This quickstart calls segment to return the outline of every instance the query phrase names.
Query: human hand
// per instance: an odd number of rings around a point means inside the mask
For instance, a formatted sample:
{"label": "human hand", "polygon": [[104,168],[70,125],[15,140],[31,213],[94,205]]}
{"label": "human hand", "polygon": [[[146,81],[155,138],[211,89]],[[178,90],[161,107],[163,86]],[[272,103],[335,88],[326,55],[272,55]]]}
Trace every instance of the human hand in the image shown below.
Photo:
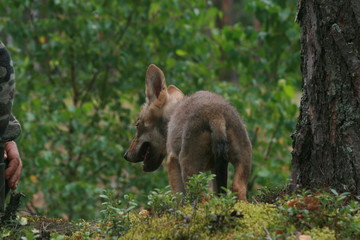
{"label": "human hand", "polygon": [[4,146],[4,161],[8,163],[8,167],[5,171],[5,178],[7,181],[8,186],[12,189],[16,189],[20,178],[20,176],[22,169],[22,163],[18,149],[16,143],[13,141],[9,141],[11,142],[6,142]]}

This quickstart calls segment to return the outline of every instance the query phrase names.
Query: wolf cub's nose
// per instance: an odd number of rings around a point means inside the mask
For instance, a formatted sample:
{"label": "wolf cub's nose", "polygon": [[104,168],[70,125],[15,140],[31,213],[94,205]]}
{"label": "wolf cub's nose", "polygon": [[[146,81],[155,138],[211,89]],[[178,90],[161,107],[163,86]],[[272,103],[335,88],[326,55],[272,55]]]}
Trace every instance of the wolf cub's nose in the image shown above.
{"label": "wolf cub's nose", "polygon": [[127,151],[124,155],[124,159],[127,160],[128,160],[128,155]]}

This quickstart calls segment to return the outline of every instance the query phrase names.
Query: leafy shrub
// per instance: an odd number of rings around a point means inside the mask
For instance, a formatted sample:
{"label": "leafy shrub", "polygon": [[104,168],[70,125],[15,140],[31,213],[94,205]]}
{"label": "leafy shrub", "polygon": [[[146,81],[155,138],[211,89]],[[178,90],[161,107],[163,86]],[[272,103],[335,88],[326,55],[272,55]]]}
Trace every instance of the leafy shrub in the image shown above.
{"label": "leafy shrub", "polygon": [[186,183],[185,189],[186,193],[185,198],[187,202],[196,205],[200,200],[209,198],[213,195],[209,192],[210,183],[215,177],[215,175],[208,172],[204,172],[204,173],[197,174],[190,177]]}
{"label": "leafy shrub", "polygon": [[304,191],[292,196],[288,196],[284,203],[278,207],[285,221],[290,225],[295,225],[297,229],[305,230],[315,228],[328,228],[334,230],[338,239],[354,239],[360,237],[360,207],[359,202],[351,199],[350,193],[346,193],[338,194],[335,190],[331,190],[331,193],[315,192]]}
{"label": "leafy shrub", "polygon": [[102,215],[101,222],[107,226],[107,234],[111,236],[120,236],[124,234],[131,228],[132,224],[130,217],[131,212],[138,207],[138,203],[134,199],[133,195],[124,195],[122,199],[120,200],[115,197],[111,191],[106,191],[100,196],[103,200],[102,204],[104,208],[101,212]]}
{"label": "leafy shrub", "polygon": [[148,196],[148,200],[147,205],[150,209],[152,214],[156,214],[161,215],[166,212],[170,213],[176,211],[179,207],[181,203],[183,198],[183,194],[182,193],[178,193],[174,194],[172,193],[169,186],[168,186],[163,189],[154,189],[156,190],[150,192]]}

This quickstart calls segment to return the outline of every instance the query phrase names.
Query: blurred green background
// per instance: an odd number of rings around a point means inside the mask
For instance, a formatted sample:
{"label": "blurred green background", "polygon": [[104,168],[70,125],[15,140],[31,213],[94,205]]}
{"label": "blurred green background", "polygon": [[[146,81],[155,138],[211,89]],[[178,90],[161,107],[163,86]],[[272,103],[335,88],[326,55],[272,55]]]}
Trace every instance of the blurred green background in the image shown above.
{"label": "blurred green background", "polygon": [[300,63],[299,28],[295,22],[296,1],[278,0],[204,0],[200,1],[190,0],[87,0],[1,0],[0,5],[0,39],[6,44],[12,55],[16,71],[17,91],[14,112],[23,125],[23,133],[18,142],[24,165],[21,183],[18,190],[27,194],[25,210],[31,213],[70,219],[92,219],[98,216],[99,194],[105,189],[112,189],[118,196],[133,192],[143,203],[151,189],[167,186],[167,177],[163,168],[153,173],[146,174],[141,171],[141,164],[128,163],[122,157],[134,133],[137,114],[145,100],[145,72],[148,65],[153,62],[164,71],[168,84],[175,84],[187,95],[201,89],[212,91],[221,94],[237,108],[247,126],[253,145],[253,168],[250,184],[250,195],[263,187],[283,186],[287,183],[290,172],[291,148],[291,135],[295,128],[301,84]]}

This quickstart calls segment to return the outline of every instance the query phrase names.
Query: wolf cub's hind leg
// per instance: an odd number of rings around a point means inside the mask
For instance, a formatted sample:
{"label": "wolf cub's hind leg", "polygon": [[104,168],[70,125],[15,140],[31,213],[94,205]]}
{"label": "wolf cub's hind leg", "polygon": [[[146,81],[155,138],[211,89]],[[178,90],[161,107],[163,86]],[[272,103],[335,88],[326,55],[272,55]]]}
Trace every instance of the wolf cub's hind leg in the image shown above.
{"label": "wolf cub's hind leg", "polygon": [[247,181],[249,173],[249,166],[248,166],[244,164],[238,163],[234,165],[235,170],[233,182],[232,187],[232,191],[235,192],[238,200],[247,201],[246,195],[247,191],[247,185],[248,181]]}
{"label": "wolf cub's hind leg", "polygon": [[247,201],[246,197],[248,180],[250,175],[251,168],[251,164],[252,150],[250,140],[244,132],[234,131],[229,131],[228,134],[230,142],[230,161],[234,167],[234,175],[232,187],[232,191],[236,193],[237,199],[240,200]]}
{"label": "wolf cub's hind leg", "polygon": [[204,131],[199,133],[199,131],[192,128],[196,125],[191,125],[191,129],[186,129],[183,134],[181,150],[179,154],[179,162],[180,164],[183,183],[187,183],[190,177],[201,172],[211,171],[213,164],[211,160],[212,159],[211,144],[211,136],[209,131]]}
{"label": "wolf cub's hind leg", "polygon": [[182,178],[181,170],[178,159],[174,154],[170,153],[169,155],[168,162],[168,177],[171,189],[173,193],[180,192],[185,192],[185,189],[184,184]]}

